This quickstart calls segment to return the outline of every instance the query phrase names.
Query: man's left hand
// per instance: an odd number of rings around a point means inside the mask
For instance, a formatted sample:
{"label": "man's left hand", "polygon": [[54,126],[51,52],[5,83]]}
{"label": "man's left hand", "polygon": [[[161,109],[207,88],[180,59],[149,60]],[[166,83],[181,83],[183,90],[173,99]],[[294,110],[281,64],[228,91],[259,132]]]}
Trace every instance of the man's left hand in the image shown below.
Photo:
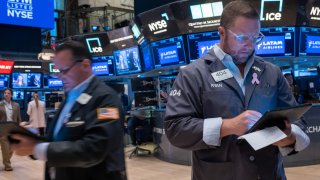
{"label": "man's left hand", "polygon": [[287,137],[281,140],[274,143],[273,145],[280,147],[284,147],[289,146],[295,144],[296,139],[294,135],[294,133],[293,135],[291,129],[291,125],[286,119],[285,121],[285,128],[286,129],[282,130],[287,136]]}
{"label": "man's left hand", "polygon": [[32,155],[33,153],[34,148],[38,142],[36,139],[26,136],[18,134],[15,134],[11,135],[11,139],[12,138],[19,141],[19,143],[14,143],[10,145],[12,149],[15,153],[16,154],[20,156],[25,156]]}

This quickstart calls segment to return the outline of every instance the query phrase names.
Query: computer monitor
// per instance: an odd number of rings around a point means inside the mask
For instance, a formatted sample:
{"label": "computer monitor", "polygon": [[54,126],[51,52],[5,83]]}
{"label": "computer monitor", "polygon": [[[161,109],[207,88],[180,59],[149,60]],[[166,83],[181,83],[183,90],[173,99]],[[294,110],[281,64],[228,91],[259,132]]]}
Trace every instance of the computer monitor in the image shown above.
{"label": "computer monitor", "polygon": [[93,57],[92,60],[93,58],[92,66],[92,70],[93,74],[97,75],[98,76],[113,76],[115,75],[114,70],[114,57],[112,56],[101,56],[97,57]]}
{"label": "computer monitor", "polygon": [[9,75],[0,75],[0,88],[5,88],[9,87]]}
{"label": "computer monitor", "polygon": [[209,32],[193,34],[189,34],[187,37],[188,41],[189,57],[191,63],[192,62],[207,54],[208,51],[213,48],[214,45],[220,43],[220,37],[219,32],[215,31],[213,32]]}
{"label": "computer monitor", "polygon": [[158,101],[157,100],[156,92],[154,91],[151,92],[135,92],[134,95],[135,103],[135,107],[154,106],[157,106]]}
{"label": "computer monitor", "polygon": [[41,88],[42,86],[42,74],[40,73],[22,73],[14,72],[16,73],[12,73],[12,88]]}
{"label": "computer monitor", "polygon": [[299,52],[299,56],[320,56],[320,28],[306,27],[301,27],[300,30],[300,37]]}
{"label": "computer monitor", "polygon": [[153,69],[154,69],[154,64],[152,55],[151,51],[150,46],[147,42],[146,40],[145,42],[140,45],[141,53],[142,53],[143,63],[143,70],[144,72],[149,71]]}
{"label": "computer monitor", "polygon": [[115,64],[116,74],[119,75],[129,74],[138,73],[142,71],[141,67],[141,63],[140,59],[139,50],[138,46],[137,46],[129,48],[115,51],[114,52]]}
{"label": "computer monitor", "polygon": [[181,65],[186,64],[186,60],[184,44],[182,36],[176,36],[178,37],[174,37],[154,42],[151,43],[151,47],[154,61],[154,64],[155,68],[159,68],[168,66]]}
{"label": "computer monitor", "polygon": [[290,57],[295,56],[295,28],[293,27],[269,27],[265,28],[261,28],[261,30],[260,30],[264,35],[265,36],[262,42],[256,45],[256,55],[263,57]]}
{"label": "computer monitor", "polygon": [[13,92],[12,99],[15,100],[24,100],[24,91],[22,90],[13,90]]}

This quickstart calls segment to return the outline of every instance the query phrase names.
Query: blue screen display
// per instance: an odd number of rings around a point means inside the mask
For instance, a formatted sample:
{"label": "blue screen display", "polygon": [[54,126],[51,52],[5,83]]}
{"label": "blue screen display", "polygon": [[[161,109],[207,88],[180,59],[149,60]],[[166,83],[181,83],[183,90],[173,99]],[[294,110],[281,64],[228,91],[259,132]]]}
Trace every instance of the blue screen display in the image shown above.
{"label": "blue screen display", "polygon": [[151,52],[150,47],[146,41],[140,46],[141,50],[143,59],[144,67],[144,71],[147,71],[152,70],[154,65]]}
{"label": "blue screen display", "polygon": [[129,48],[115,51],[114,54],[115,59],[115,63],[116,71],[117,75],[130,74],[134,73],[138,73],[142,71],[141,66],[141,64],[139,52],[139,48],[137,46],[135,47]]}
{"label": "blue screen display", "polygon": [[266,36],[263,41],[256,46],[256,54],[260,55],[271,54],[281,54],[285,53],[285,37],[283,36]]}
{"label": "blue screen display", "polygon": [[13,90],[13,97],[12,95],[13,100],[24,100],[24,91],[18,90]]}
{"label": "blue screen display", "polygon": [[62,87],[63,85],[63,81],[59,79],[54,78],[52,79],[48,79],[48,86],[49,88],[54,87]]}
{"label": "blue screen display", "polygon": [[54,29],[54,4],[53,0],[0,0],[0,24],[7,24],[23,26],[35,27],[47,29]]}
{"label": "blue screen display", "polygon": [[302,56],[320,56],[320,28],[302,27],[301,26],[300,37],[300,42],[299,55]]}
{"label": "blue screen display", "polygon": [[191,62],[192,62],[208,53],[209,50],[213,48],[214,45],[220,43],[220,37],[218,32],[216,31],[214,32],[209,32],[203,33],[191,34],[187,36],[188,40],[189,55],[190,61]]}
{"label": "blue screen display", "polygon": [[280,57],[282,56],[287,57],[291,57],[295,55],[295,28],[293,27],[270,27],[266,28],[261,28],[261,31],[264,35],[265,36],[262,42],[256,45],[256,55],[264,57]]}
{"label": "blue screen display", "polygon": [[185,56],[184,45],[182,36],[178,36],[176,37],[154,42],[151,43],[151,47],[153,54],[155,68],[159,68],[165,66],[177,65],[181,65],[186,63]]}
{"label": "blue screen display", "polygon": [[0,88],[4,88],[5,86],[5,80],[1,78],[0,79]]}
{"label": "blue screen display", "polygon": [[42,74],[40,73],[12,73],[12,88],[41,88],[42,82]]}
{"label": "blue screen display", "polygon": [[114,57],[112,56],[102,56],[98,57],[93,57],[92,68],[93,75],[94,74],[98,76],[114,76],[114,61],[113,63]]}

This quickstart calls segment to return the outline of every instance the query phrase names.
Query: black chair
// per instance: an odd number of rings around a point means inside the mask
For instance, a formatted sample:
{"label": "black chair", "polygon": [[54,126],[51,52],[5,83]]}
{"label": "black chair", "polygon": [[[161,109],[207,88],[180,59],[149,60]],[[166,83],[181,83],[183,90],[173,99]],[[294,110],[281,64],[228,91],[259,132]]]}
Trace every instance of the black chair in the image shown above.
{"label": "black chair", "polygon": [[[135,154],[135,156],[144,155],[151,155],[151,151],[150,150],[139,147],[140,144],[138,142],[135,146],[135,147],[131,153],[130,152],[129,159],[131,159]],[[138,126],[135,128],[135,132],[137,135],[140,131],[140,133],[146,130],[144,128],[143,126]]]}

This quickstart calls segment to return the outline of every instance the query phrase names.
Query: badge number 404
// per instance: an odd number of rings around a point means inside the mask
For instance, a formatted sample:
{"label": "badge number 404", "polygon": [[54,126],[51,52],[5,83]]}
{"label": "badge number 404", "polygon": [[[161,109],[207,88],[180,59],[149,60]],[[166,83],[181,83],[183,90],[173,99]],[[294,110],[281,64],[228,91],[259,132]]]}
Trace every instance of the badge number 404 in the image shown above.
{"label": "badge number 404", "polygon": [[181,90],[171,90],[170,94],[168,95],[171,96],[181,96]]}

